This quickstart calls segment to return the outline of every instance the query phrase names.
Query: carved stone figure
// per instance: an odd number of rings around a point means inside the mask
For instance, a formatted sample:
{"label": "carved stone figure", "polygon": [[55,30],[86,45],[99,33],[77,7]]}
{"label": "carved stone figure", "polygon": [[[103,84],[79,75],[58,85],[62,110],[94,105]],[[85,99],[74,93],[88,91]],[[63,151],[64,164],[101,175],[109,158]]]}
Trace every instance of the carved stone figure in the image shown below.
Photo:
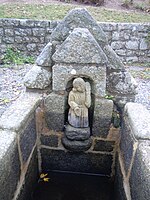
{"label": "carved stone figure", "polygon": [[89,82],[85,82],[82,78],[76,78],[73,82],[73,87],[69,94],[68,103],[70,107],[68,117],[68,121],[71,126],[79,128],[89,127],[88,110],[88,109],[91,105],[91,87]]}

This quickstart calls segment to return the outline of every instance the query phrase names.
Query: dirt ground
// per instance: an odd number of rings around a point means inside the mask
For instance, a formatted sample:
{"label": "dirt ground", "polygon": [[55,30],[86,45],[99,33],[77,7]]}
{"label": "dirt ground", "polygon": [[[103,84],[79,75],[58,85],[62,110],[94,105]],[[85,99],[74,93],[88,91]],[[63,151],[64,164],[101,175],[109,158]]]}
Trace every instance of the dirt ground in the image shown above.
{"label": "dirt ground", "polygon": [[[140,12],[143,11],[141,8],[145,8],[146,11],[150,9],[150,0],[133,0],[133,5],[126,6],[126,3],[124,6],[124,3],[128,0],[0,0],[0,4],[9,4],[7,3],[16,4],[16,3],[23,4],[71,4],[68,2],[72,2],[72,4],[76,4],[79,5],[81,4],[80,2],[83,1],[86,3],[82,3],[83,4],[86,6],[90,5],[89,4],[88,1],[99,2],[104,1],[104,2],[101,6],[101,7],[106,8],[118,10],[122,10],[135,11],[135,10]],[[96,6],[94,3],[93,6]],[[98,7],[99,5],[98,3],[97,5]],[[66,3],[67,2],[69,3]]]}

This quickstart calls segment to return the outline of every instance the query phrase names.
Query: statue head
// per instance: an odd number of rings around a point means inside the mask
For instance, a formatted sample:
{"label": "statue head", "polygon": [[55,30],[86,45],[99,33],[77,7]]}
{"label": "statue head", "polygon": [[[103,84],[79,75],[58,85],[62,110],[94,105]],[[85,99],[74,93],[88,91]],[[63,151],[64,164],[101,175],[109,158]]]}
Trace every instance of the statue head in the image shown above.
{"label": "statue head", "polygon": [[73,85],[73,91],[84,92],[85,90],[85,81],[81,78],[76,78],[75,80],[74,78]]}

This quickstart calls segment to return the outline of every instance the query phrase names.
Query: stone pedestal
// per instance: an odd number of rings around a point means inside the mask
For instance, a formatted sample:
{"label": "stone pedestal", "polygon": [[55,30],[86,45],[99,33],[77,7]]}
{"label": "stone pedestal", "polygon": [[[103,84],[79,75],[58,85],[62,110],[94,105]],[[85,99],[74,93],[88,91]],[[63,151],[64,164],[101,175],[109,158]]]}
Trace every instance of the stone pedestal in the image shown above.
{"label": "stone pedestal", "polygon": [[85,151],[89,149],[91,147],[92,141],[90,137],[90,129],[89,127],[85,128],[76,128],[69,125],[67,125],[65,131],[65,135],[62,139],[62,143],[66,149],[67,149],[71,151]]}

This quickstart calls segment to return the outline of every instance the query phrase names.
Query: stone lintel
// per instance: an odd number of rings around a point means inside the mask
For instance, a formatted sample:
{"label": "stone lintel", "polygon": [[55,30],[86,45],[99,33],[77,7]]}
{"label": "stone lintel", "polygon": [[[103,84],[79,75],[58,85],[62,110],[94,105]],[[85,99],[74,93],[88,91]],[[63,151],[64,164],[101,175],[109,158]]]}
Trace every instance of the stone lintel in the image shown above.
{"label": "stone lintel", "polygon": [[69,64],[71,65],[63,64],[55,64],[53,67],[53,80],[52,87],[53,91],[65,91],[66,89],[67,83],[75,78],[79,77],[89,79],[92,83],[93,81],[92,89],[92,93],[96,95],[97,96],[101,97],[105,96],[106,82],[106,66],[94,65],[96,64],[91,65]]}

